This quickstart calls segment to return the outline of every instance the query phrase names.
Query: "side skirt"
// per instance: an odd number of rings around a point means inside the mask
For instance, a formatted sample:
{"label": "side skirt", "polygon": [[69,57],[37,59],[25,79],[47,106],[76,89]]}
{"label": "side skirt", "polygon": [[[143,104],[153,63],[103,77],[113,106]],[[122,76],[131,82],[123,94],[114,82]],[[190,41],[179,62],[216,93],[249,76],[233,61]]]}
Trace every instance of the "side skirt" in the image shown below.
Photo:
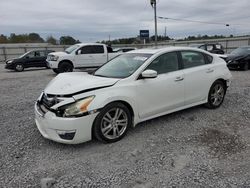
{"label": "side skirt", "polygon": [[171,110],[165,112],[152,116],[142,119],[138,119],[138,122],[135,122],[135,127],[138,123],[142,122],[152,119],[162,116],[175,112],[190,108],[196,106],[207,103],[207,98],[206,100],[194,103],[181,107]]}

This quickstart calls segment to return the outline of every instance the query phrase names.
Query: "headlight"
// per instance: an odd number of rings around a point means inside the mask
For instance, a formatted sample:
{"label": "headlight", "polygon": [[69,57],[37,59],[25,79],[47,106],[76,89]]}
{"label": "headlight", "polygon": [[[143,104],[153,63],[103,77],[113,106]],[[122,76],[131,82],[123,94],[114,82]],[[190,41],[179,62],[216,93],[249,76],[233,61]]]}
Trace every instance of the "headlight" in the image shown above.
{"label": "headlight", "polygon": [[47,58],[51,61],[57,61],[59,58],[59,56],[50,56]]}
{"label": "headlight", "polygon": [[71,117],[80,116],[89,111],[87,110],[89,109],[87,109],[91,102],[93,101],[94,97],[95,96],[92,96],[85,98],[74,103],[69,105],[66,105],[60,108],[61,111],[62,109],[62,116],[65,117]]}
{"label": "headlight", "polygon": [[10,60],[5,63],[9,64],[13,62],[13,61],[14,60]]}

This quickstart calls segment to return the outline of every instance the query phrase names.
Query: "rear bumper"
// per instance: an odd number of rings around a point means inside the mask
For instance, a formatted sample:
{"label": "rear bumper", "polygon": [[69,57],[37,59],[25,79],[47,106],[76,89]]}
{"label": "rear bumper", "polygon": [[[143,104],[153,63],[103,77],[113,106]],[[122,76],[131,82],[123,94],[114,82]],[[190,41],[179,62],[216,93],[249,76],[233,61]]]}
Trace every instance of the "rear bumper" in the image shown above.
{"label": "rear bumper", "polygon": [[[53,113],[49,111],[42,115],[36,103],[35,105],[35,122],[38,129],[44,138],[52,140],[60,143],[69,144],[77,144],[81,143],[86,142],[92,139],[92,126],[94,121],[97,114],[97,113],[77,118],[66,118],[58,117]],[[73,137],[72,139],[68,139],[62,136],[64,134],[72,134],[73,132]]]}

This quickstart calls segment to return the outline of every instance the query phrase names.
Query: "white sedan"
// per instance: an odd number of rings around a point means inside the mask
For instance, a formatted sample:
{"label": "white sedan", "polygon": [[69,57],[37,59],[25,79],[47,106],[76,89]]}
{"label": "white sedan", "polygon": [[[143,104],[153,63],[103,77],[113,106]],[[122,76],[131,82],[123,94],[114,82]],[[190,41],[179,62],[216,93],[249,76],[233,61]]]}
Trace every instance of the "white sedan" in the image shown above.
{"label": "white sedan", "polygon": [[50,82],[38,99],[35,105],[35,122],[41,134],[48,139],[67,144],[75,144],[85,142],[90,140],[94,137],[104,142],[115,142],[124,137],[130,127],[133,127],[140,122],[194,106],[204,104],[209,108],[215,109],[219,107],[223,102],[227,89],[230,84],[231,75],[226,65],[225,61],[217,56],[205,51],[197,49],[185,47],[170,47],[162,49],[147,49],[137,50],[123,54],[113,59],[101,67],[91,74],[83,73],[79,72],[75,73],[63,73],[59,75]]}

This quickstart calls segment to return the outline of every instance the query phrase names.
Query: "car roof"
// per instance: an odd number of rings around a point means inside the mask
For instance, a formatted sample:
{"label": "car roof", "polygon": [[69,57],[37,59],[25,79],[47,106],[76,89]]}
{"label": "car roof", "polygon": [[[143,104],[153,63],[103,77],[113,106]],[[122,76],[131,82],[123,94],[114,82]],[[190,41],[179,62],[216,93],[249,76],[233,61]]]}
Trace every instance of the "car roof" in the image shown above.
{"label": "car roof", "polygon": [[118,49],[135,49],[135,47],[118,47],[120,48],[115,48]]}
{"label": "car roof", "polygon": [[191,47],[178,47],[168,46],[170,47],[156,48],[148,48],[135,50],[127,52],[128,53],[135,53],[150,54],[155,54],[163,52],[169,52],[173,51],[186,50],[197,51],[205,53],[207,53],[207,52],[203,50],[196,48],[198,49]]}
{"label": "car roof", "polygon": [[77,45],[81,46],[92,45],[103,45],[105,44],[97,43],[79,43],[74,45]]}
{"label": "car roof", "polygon": [[44,51],[53,51],[55,50],[45,49],[39,49],[35,50],[30,50],[25,53],[30,52]]}

